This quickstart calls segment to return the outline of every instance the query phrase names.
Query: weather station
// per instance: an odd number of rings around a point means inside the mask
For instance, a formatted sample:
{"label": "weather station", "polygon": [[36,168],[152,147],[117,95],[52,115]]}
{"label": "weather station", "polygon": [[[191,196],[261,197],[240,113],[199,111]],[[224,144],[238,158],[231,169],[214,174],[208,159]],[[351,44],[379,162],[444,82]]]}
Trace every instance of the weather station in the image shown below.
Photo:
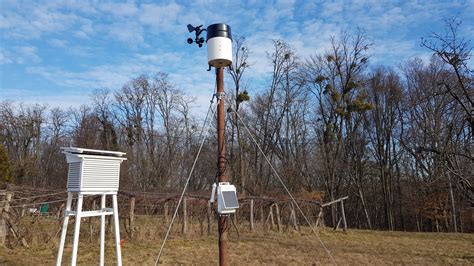
{"label": "weather station", "polygon": [[[187,38],[187,44],[195,44],[201,49],[205,42],[207,46],[208,72],[214,67],[216,75],[215,82],[216,86],[216,90],[212,97],[209,107],[201,132],[201,140],[199,148],[179,199],[169,226],[161,246],[155,265],[159,264],[167,240],[170,233],[177,214],[195,167],[206,138],[209,131],[206,126],[215,99],[217,99],[217,167],[216,182],[212,186],[212,190],[210,202],[213,208],[217,193],[217,207],[216,214],[218,221],[218,233],[219,265],[230,265],[229,256],[227,231],[229,228],[229,217],[236,212],[239,207],[236,190],[236,187],[228,182],[228,178],[226,174],[226,155],[225,132],[225,112],[224,69],[227,67],[232,68],[232,40],[231,27],[226,24],[220,23],[210,25],[204,30],[203,25],[195,26],[188,24],[187,27],[188,31],[195,34],[194,38]],[[204,32],[207,33],[206,39],[200,35]]]}
{"label": "weather station", "polygon": [[205,30],[207,34],[206,38],[207,48],[208,70],[209,72],[213,66],[216,71],[216,85],[217,89],[216,96],[218,100],[217,107],[217,166],[218,170],[217,175],[217,184],[212,185],[211,203],[214,204],[215,194],[217,190],[217,214],[218,218],[219,248],[219,265],[228,265],[229,261],[227,232],[229,215],[233,214],[239,206],[235,187],[228,182],[226,172],[226,165],[225,124],[225,109],[224,68],[228,67],[232,67],[232,40],[231,27],[223,23],[211,24],[204,30],[202,25],[195,27],[190,24],[187,25],[188,31],[195,34],[195,39],[188,38],[187,42],[190,44],[196,43],[201,48],[204,42],[204,38],[201,35]]}
{"label": "weather station", "polygon": [[[100,256],[99,265],[104,265],[105,239],[105,215],[113,215],[116,247],[117,265],[122,265],[119,225],[117,194],[119,187],[120,164],[127,159],[123,157],[126,153],[114,151],[87,149],[72,147],[63,147],[61,152],[65,154],[68,165],[67,191],[68,195],[64,217],[56,265],[60,266],[62,261],[69,219],[70,216],[75,216],[75,223],[73,239],[73,246],[71,260],[71,265],[76,265],[80,232],[81,218],[98,216],[101,217],[100,242]],[[84,196],[101,195],[101,208],[97,210],[86,211],[82,210]],[[106,196],[112,196],[112,208],[106,208]],[[72,211],[72,201],[77,198],[76,210]]]}
{"label": "weather station", "polygon": [[206,39],[209,70],[211,70],[211,67],[215,67],[216,69],[228,67],[232,67],[232,40],[231,29],[229,25],[221,23],[213,24],[207,27],[207,29],[202,29],[203,25],[195,27],[190,24],[187,25],[188,30],[190,33],[195,32],[195,39],[189,38],[187,40],[188,44],[196,43],[200,49],[203,45],[204,41],[204,37],[201,37],[202,32],[206,31],[207,34]]}

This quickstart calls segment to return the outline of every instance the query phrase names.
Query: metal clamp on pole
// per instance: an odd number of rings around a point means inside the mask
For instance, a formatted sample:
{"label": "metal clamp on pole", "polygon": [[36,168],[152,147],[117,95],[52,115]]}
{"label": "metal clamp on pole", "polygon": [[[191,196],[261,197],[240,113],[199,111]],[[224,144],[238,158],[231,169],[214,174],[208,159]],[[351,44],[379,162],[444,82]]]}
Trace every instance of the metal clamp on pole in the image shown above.
{"label": "metal clamp on pole", "polygon": [[216,95],[218,100],[226,99],[225,98],[225,92],[217,92]]}

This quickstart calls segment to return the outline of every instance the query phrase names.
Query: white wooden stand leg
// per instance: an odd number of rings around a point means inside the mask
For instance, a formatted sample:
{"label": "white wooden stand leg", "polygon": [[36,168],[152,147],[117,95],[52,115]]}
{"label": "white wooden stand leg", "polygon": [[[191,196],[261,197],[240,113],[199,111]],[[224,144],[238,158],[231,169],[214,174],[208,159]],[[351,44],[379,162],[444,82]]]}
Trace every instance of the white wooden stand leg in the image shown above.
{"label": "white wooden stand leg", "polygon": [[68,212],[71,211],[72,199],[73,196],[71,192],[68,192],[68,196],[66,206],[64,213],[64,220],[63,222],[61,235],[58,253],[56,265],[59,266],[61,265],[63,253],[64,251],[65,242],[67,231],[69,216]]}
{"label": "white wooden stand leg", "polygon": [[118,210],[117,195],[115,194],[112,195],[113,203],[113,213],[114,219],[115,239],[116,245],[117,261],[117,265],[120,266],[122,265],[121,253],[120,240],[120,232],[119,223]]}
{"label": "white wooden stand leg", "polygon": [[[101,220],[100,239],[100,265],[102,266],[104,265],[104,261],[105,241],[105,216],[103,213],[101,216]],[[106,206],[106,196],[104,193],[101,197],[101,209],[103,212]]]}
{"label": "white wooden stand leg", "polygon": [[78,196],[77,207],[76,216],[76,220],[74,232],[73,247],[72,254],[71,265],[75,266],[76,265],[77,255],[79,240],[80,226],[81,220],[81,216],[83,200],[83,195],[79,193]]}

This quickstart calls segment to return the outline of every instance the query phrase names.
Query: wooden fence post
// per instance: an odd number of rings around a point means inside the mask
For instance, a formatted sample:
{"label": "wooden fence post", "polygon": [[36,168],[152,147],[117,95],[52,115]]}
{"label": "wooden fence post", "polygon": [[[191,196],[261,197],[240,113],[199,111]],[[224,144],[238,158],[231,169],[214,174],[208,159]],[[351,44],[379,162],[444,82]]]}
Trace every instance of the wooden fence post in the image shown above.
{"label": "wooden fence post", "polygon": [[8,213],[10,210],[10,203],[12,199],[13,193],[8,191],[6,193],[4,209],[4,212]]}
{"label": "wooden fence post", "polygon": [[274,228],[275,223],[274,218],[273,209],[273,205],[271,205],[270,208],[270,216],[271,226],[271,230],[275,229]]}
{"label": "wooden fence post", "polygon": [[135,203],[136,199],[135,196],[131,196],[130,201],[129,221],[129,223],[130,236],[133,240],[134,234],[134,222],[135,218],[134,215],[135,207]]}
{"label": "wooden fence post", "polygon": [[344,200],[341,200],[341,211],[343,223],[343,231],[346,232],[347,230],[347,225],[345,213],[344,206]]}
{"label": "wooden fence post", "polygon": [[338,229],[342,219],[342,217],[340,218],[339,219],[335,227],[334,226],[334,230],[337,230]]}
{"label": "wooden fence post", "polygon": [[281,233],[282,233],[282,227],[280,213],[279,207],[277,203],[273,204],[275,205],[276,215],[277,220],[277,224],[278,232]]}
{"label": "wooden fence post", "polygon": [[254,229],[254,201],[252,198],[250,201],[250,230],[253,231]]}
{"label": "wooden fence post", "polygon": [[187,233],[187,197],[184,197],[183,200],[183,206],[182,204],[183,210],[183,216],[182,233],[185,237]]}
{"label": "wooden fence post", "polygon": [[274,222],[273,209],[273,203],[272,205],[271,203],[269,212],[265,221],[265,225],[266,224],[270,221],[270,230],[273,230],[274,226]]}
{"label": "wooden fence post", "polygon": [[4,245],[8,231],[9,231],[13,234],[12,235],[17,241],[21,242],[24,247],[29,248],[29,246],[25,239],[19,234],[19,232],[18,227],[14,224],[9,215],[10,207],[10,203],[12,199],[13,195],[13,193],[8,191],[5,193],[5,198],[3,208],[4,209],[0,211],[0,228],[3,232],[3,234],[0,230],[0,241],[2,241],[2,237],[3,238],[3,242],[4,243],[0,242],[0,244]]}
{"label": "wooden fence post", "polygon": [[294,206],[291,202],[290,204],[291,212],[291,216],[289,217],[291,217],[290,221],[291,219],[293,226],[295,230],[299,231],[298,225],[297,222],[296,213],[294,207]]}
{"label": "wooden fence post", "polygon": [[320,210],[318,214],[315,226],[316,227],[320,226],[320,222],[321,220],[321,225],[322,227],[324,223],[323,212],[323,208],[324,207],[320,206]]}
{"label": "wooden fence post", "polygon": [[10,203],[12,195],[11,192],[7,191],[6,192],[2,192],[0,195],[1,196],[3,195],[4,199],[3,200],[3,205],[1,201],[0,204],[0,245],[4,246],[8,232],[8,228],[6,218],[7,214],[9,211],[10,207]]}
{"label": "wooden fence post", "polygon": [[169,222],[169,205],[168,201],[165,201],[164,206],[164,218],[165,224],[168,224]]}
{"label": "wooden fence post", "polygon": [[11,199],[11,192],[7,191],[5,192],[1,192],[0,196],[4,196],[2,201],[0,201],[0,246],[4,246],[6,239],[6,238],[8,231],[6,219],[6,214],[9,210],[10,203]]}

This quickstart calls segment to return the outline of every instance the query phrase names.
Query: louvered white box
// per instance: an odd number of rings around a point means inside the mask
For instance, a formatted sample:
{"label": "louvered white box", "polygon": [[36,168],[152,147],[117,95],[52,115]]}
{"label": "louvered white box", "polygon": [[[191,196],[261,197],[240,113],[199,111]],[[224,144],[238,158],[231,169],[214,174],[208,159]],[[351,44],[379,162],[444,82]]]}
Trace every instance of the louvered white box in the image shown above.
{"label": "louvered white box", "polygon": [[116,192],[119,188],[119,183],[120,165],[126,158],[121,157],[126,154],[122,152],[88,149],[72,147],[62,147],[62,152],[66,155],[66,159],[69,166],[67,184],[67,192]]}

